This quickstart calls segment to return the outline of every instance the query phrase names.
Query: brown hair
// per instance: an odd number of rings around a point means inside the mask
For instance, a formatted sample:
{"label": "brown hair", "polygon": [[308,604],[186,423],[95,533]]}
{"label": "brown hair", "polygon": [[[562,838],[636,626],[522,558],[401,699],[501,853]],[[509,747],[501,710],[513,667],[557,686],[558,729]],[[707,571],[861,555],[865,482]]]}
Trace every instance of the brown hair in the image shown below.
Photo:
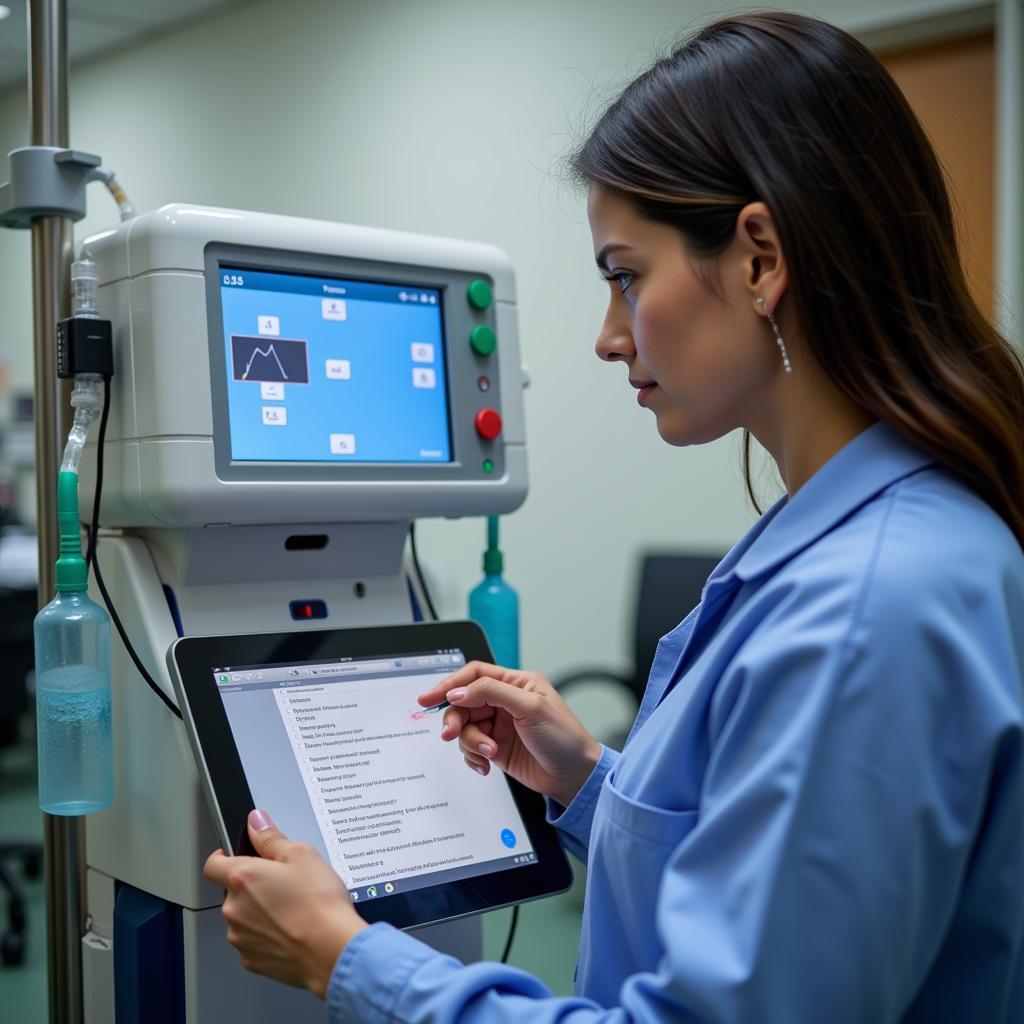
{"label": "brown hair", "polygon": [[[894,427],[967,483],[1003,517],[1024,547],[1024,366],[1017,351],[987,320],[970,295],[957,250],[954,216],[940,165],[925,134],[897,85],[876,57],[849,34],[820,20],[788,13],[754,13],[725,18],[705,27],[627,86],[602,116],[570,163],[579,181],[611,190],[629,200],[641,216],[677,227],[694,255],[713,258],[733,240],[738,212],[748,203],[761,199],[771,209],[791,273],[784,301],[793,303],[813,354],[837,386],[860,407]],[[750,479],[750,434],[744,434],[744,470],[748,493],[757,505]]]}

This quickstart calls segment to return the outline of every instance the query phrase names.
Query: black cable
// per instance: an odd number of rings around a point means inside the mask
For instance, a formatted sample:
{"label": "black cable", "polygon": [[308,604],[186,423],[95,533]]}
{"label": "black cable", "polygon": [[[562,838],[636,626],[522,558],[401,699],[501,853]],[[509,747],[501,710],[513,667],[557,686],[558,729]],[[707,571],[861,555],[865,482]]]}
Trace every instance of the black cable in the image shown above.
{"label": "black cable", "polygon": [[134,648],[114,607],[102,576],[98,560],[97,542],[99,525],[98,521],[102,490],[105,438],[110,406],[110,375],[105,375],[104,380],[104,399],[97,441],[96,468],[92,515],[88,532],[87,555],[87,565],[90,565],[107,609],[128,654],[145,682],[176,717],[183,718],[180,709],[170,700],[145,667]]}
{"label": "black cable", "polygon": [[438,621],[439,617],[434,606],[419,560],[416,543],[415,521],[411,521],[409,529],[410,549],[413,564],[427,608],[433,621]]}
{"label": "black cable", "polygon": [[94,489],[93,503],[87,540],[86,562],[87,568],[92,566],[96,543],[102,486],[103,460],[105,437],[109,415],[111,395],[110,386],[110,376],[104,375],[104,397],[98,433],[96,464],[96,477]]}
{"label": "black cable", "polygon": [[519,909],[520,909],[518,904],[513,907],[509,932],[504,951],[501,958],[501,963],[507,963],[515,934],[518,921]]}

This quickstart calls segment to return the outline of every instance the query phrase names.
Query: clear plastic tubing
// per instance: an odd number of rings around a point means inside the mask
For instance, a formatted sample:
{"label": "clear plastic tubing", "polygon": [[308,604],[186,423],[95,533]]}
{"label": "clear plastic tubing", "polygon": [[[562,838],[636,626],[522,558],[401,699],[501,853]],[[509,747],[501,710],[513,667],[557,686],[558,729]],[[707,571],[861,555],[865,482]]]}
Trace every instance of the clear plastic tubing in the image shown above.
{"label": "clear plastic tubing", "polygon": [[71,264],[72,304],[73,315],[81,317],[99,318],[98,297],[99,275],[98,267],[87,250],[83,250],[78,259]]}
{"label": "clear plastic tubing", "polygon": [[[83,374],[76,376],[70,402],[76,412],[66,445],[60,472],[68,471],[77,474],[81,455],[86,442],[89,427],[101,413],[103,402],[103,384],[100,376]],[[87,251],[83,251],[80,257],[72,263],[71,270],[73,314],[77,317],[98,318],[98,268]],[[77,476],[75,506],[77,510]]]}

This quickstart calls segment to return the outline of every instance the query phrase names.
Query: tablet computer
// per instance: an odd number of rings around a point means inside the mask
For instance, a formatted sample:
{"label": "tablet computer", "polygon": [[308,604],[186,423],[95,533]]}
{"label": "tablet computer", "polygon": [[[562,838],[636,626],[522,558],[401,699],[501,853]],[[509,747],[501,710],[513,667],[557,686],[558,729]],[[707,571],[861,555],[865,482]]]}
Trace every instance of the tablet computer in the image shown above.
{"label": "tablet computer", "polygon": [[565,891],[571,883],[571,871],[553,827],[546,822],[544,799],[494,768],[485,778],[467,767],[457,743],[440,740],[443,713],[425,712],[415,698],[471,660],[493,661],[482,630],[472,621],[263,634],[184,637],[168,651],[168,664],[213,819],[225,852],[253,854],[246,826],[249,810],[262,807],[289,838],[311,843],[342,877],[361,915],[368,921],[384,920],[400,928],[419,927]]}

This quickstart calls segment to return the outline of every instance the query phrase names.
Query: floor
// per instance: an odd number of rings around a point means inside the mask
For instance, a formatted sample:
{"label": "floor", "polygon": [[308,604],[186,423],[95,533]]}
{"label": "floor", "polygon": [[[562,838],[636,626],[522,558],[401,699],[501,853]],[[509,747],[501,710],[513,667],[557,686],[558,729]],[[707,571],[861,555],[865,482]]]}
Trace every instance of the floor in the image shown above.
{"label": "floor", "polygon": [[[570,995],[578,943],[581,909],[582,870],[578,870],[574,888],[564,895],[523,905],[509,962],[540,978],[555,995]],[[4,1024],[46,1024],[46,961],[44,888],[41,880],[24,882],[30,918],[25,963],[19,967],[0,967],[0,1002]],[[28,744],[0,751],[0,840],[42,839],[42,817],[37,805],[34,747]],[[506,941],[511,911],[500,911],[484,916],[485,958],[499,959]],[[7,911],[0,901],[0,914]]]}

